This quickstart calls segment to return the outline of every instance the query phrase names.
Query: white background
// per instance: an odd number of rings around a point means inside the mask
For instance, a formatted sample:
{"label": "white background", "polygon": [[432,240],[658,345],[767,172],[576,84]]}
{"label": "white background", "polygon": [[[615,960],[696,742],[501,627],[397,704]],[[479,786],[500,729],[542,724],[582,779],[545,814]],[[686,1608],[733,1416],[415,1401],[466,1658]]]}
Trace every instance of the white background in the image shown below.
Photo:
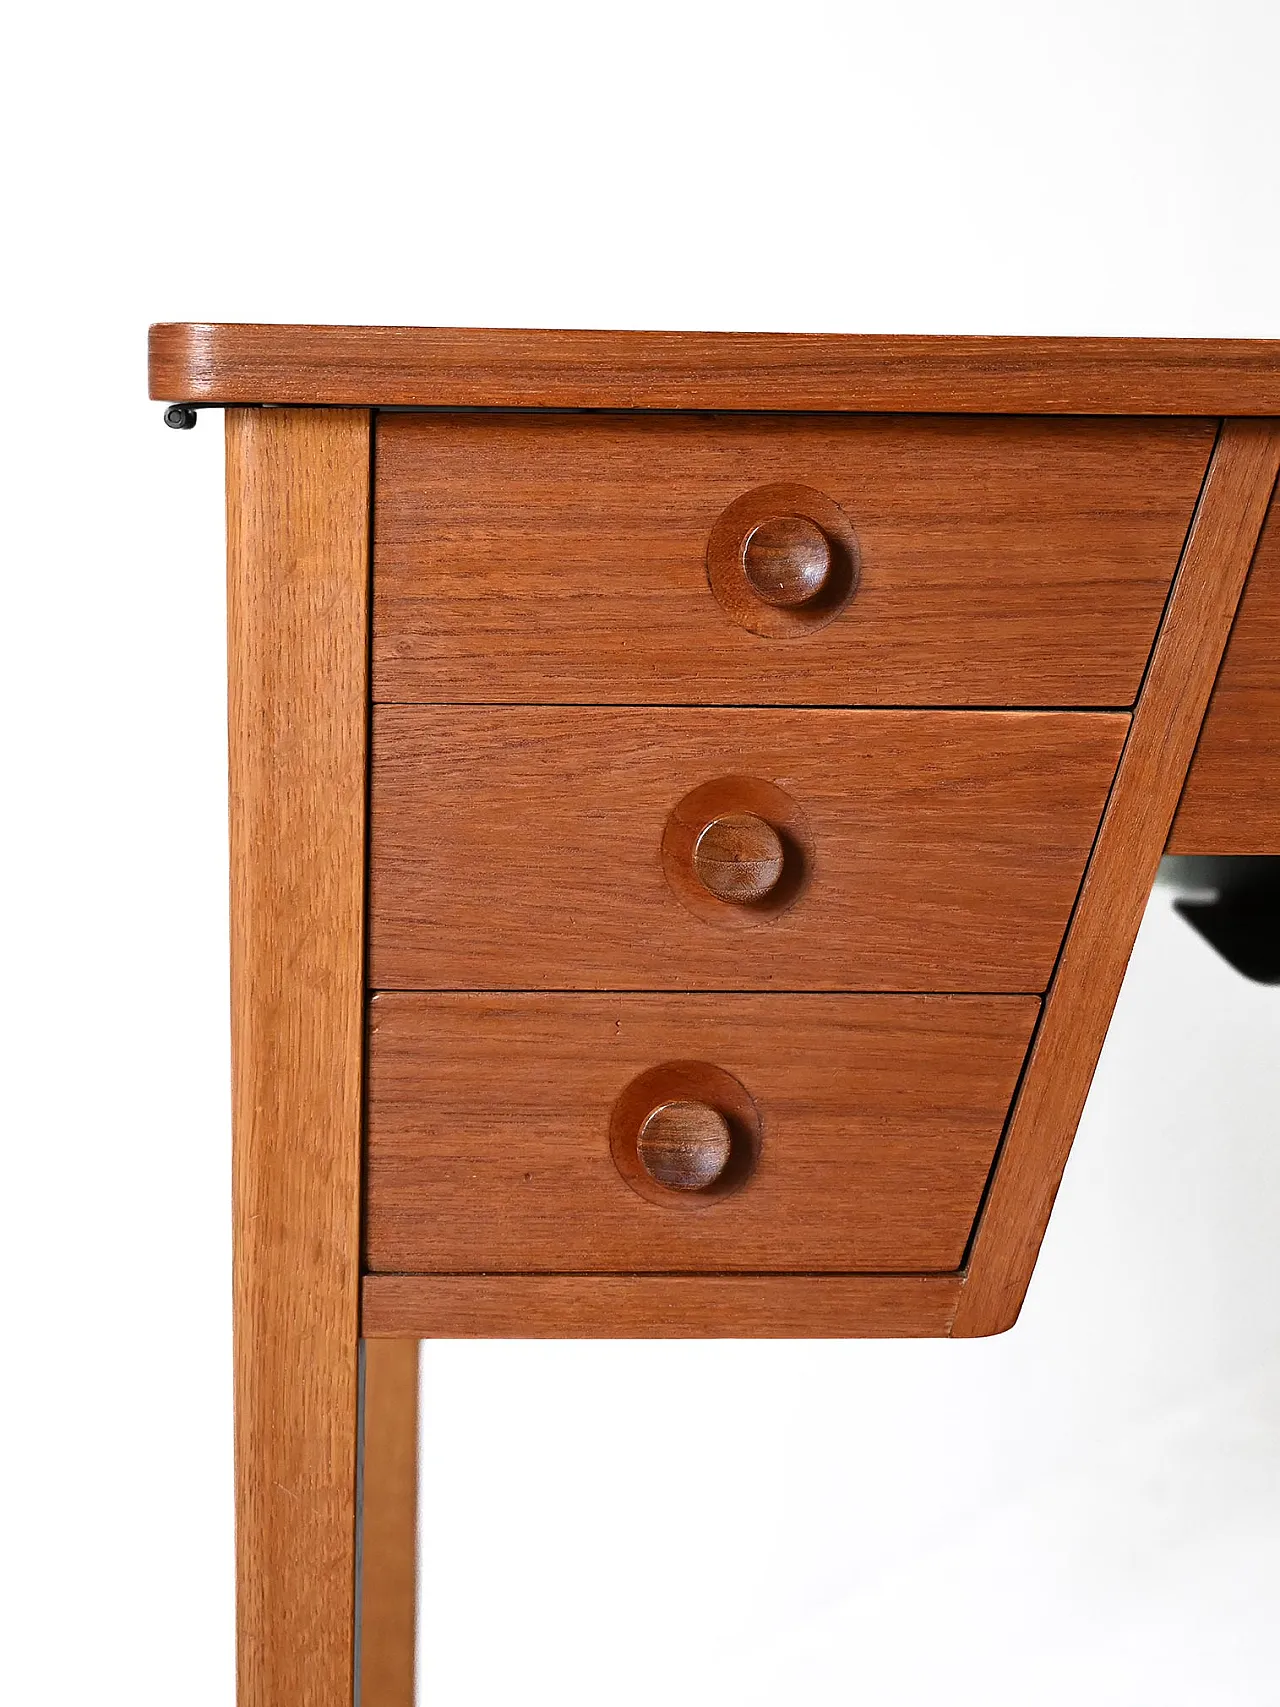
{"label": "white background", "polygon": [[[23,6],[6,26],[1,117],[7,170],[4,443],[5,1017],[5,1363],[0,1695],[25,1707],[229,1705],[232,1657],[221,449],[217,418],[171,434],[145,396],[145,324],[164,318],[873,331],[1280,335],[1279,11],[1272,0],[1072,0],[1072,4],[680,5],[143,5]],[[1011,1337],[968,1344],[449,1345],[425,1355],[424,1707],[866,1705],[870,1707],[1229,1707],[1280,1702],[1280,1339],[1275,1227],[1280,1207],[1280,994],[1237,981],[1158,900],[1149,917],[1027,1308]]]}

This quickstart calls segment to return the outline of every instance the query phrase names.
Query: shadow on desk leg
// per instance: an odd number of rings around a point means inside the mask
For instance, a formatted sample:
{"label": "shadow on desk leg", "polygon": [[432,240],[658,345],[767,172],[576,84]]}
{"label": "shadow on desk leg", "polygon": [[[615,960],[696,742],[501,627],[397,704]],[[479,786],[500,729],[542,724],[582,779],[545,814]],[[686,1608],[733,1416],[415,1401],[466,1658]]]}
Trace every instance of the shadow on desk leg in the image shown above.
{"label": "shadow on desk leg", "polygon": [[413,1707],[415,1694],[418,1390],[418,1341],[377,1339],[364,1342],[359,1689],[359,1707]]}

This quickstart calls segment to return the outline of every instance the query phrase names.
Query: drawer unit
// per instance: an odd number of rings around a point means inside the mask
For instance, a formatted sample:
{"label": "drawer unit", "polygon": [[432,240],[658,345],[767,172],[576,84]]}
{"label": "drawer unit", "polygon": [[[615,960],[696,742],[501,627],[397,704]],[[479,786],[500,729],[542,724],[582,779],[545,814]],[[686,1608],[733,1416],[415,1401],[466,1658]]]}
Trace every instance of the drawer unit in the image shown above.
{"label": "drawer unit", "polygon": [[[371,1008],[366,1241],[370,1270],[396,1272],[949,1271],[960,1266],[1039,1003],[1028,997],[385,994]],[[711,1177],[698,1187],[665,1185],[661,1121],[651,1174],[641,1134],[656,1110],[678,1106],[693,1132],[681,1149]],[[729,1130],[728,1151],[717,1154],[715,1120],[698,1127],[703,1108],[719,1114]]]}
{"label": "drawer unit", "polygon": [[[885,990],[1035,992],[1046,986],[1129,724],[1123,714],[911,712],[756,709],[382,707],[373,722],[370,978],[374,988]],[[773,828],[786,848],[772,888],[724,899],[700,877],[708,826],[745,816]]]}
{"label": "drawer unit", "polygon": [[[1211,450],[1216,425],[1210,421],[914,416],[479,413],[380,416],[375,467],[373,689],[377,701],[426,702],[1127,706],[1135,697]],[[771,604],[768,556],[805,549],[816,595],[808,607]],[[759,548],[756,581],[741,573],[740,547]],[[766,524],[799,524],[789,537]]]}
{"label": "drawer unit", "polygon": [[[370,983],[366,1254],[372,1274],[943,1273],[958,1270],[1126,736],[1133,699],[1212,444],[1205,421],[444,413],[380,418],[375,466],[368,978]],[[639,1135],[683,1133],[693,1183],[656,1185]]]}

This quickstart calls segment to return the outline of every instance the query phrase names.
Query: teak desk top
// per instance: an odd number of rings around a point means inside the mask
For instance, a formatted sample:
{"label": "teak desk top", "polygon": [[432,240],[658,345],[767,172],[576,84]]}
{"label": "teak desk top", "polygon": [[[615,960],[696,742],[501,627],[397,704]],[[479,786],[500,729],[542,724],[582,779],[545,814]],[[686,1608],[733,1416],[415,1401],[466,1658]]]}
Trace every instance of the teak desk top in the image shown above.
{"label": "teak desk top", "polygon": [[[241,1707],[348,1707],[355,1675],[357,1525],[363,1525],[362,1707],[407,1707],[412,1697],[413,1356],[420,1336],[985,1336],[1016,1321],[1162,853],[1280,854],[1280,343],[1255,340],[868,337],[173,324],[151,328],[151,396],[227,412],[239,1634]],[[361,1342],[365,1345],[363,1511],[357,1509]]]}
{"label": "teak desk top", "polygon": [[979,413],[1280,416],[1280,346],[1269,340],[894,336],[308,326],[168,322],[151,327],[150,394],[158,400],[214,404],[593,409],[880,411]]}

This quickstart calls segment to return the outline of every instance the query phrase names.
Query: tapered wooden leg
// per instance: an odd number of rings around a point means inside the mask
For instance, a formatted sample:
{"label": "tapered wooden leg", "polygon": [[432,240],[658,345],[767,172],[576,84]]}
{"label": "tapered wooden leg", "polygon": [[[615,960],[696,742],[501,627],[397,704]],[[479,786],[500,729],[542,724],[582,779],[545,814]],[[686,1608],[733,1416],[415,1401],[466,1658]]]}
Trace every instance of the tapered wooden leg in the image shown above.
{"label": "tapered wooden leg", "polygon": [[1225,420],[1213,453],[1068,932],[1044,1004],[972,1243],[969,1266],[951,1331],[959,1338],[1003,1332],[1015,1322],[1028,1286],[1178,802],[1280,467],[1280,425],[1268,419]]}
{"label": "tapered wooden leg", "polygon": [[416,1340],[366,1340],[364,1349],[362,1464],[360,1636],[360,1707],[413,1707],[415,1690],[415,1641],[417,1580],[418,1344]]}
{"label": "tapered wooden leg", "polygon": [[370,416],[358,410],[233,409],[227,414],[234,1244],[236,1415],[238,1696],[240,1707],[352,1707],[354,1682],[361,1107]]}

